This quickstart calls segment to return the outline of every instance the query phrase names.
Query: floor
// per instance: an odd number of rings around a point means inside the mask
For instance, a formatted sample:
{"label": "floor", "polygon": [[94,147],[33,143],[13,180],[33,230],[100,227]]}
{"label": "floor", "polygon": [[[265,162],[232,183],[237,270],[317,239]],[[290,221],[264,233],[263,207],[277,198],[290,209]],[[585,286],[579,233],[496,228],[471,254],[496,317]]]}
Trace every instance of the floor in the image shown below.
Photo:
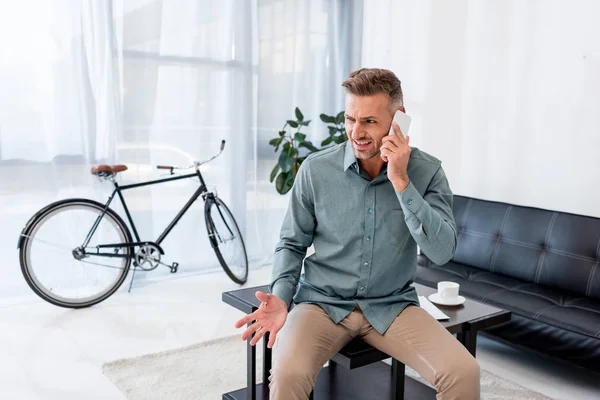
{"label": "floor", "polygon": [[[0,391],[5,399],[122,399],[126,398],[101,373],[102,364],[111,360],[167,350],[237,333],[232,324],[243,314],[221,302],[221,292],[239,287],[228,279],[222,271],[194,276],[171,276],[145,282],[129,293],[124,289],[104,302],[92,308],[80,310],[68,310],[52,306],[32,297],[18,302],[0,303]],[[600,396],[600,382],[597,375],[534,355],[516,350],[483,337],[478,343],[478,359],[483,368],[555,399],[597,400]],[[268,283],[271,268],[264,267],[251,271],[248,287]]]}

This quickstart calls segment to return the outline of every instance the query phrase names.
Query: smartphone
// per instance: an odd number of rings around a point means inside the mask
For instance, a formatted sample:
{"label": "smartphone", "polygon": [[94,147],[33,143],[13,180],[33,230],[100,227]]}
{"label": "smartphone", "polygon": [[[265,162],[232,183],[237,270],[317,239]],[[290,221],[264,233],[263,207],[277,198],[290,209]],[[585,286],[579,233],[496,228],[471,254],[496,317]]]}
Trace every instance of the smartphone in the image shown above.
{"label": "smartphone", "polygon": [[[405,138],[407,136],[411,122],[411,117],[399,110],[397,110],[393,118],[393,122],[396,122],[400,128],[401,131]],[[394,132],[392,124],[389,131],[389,135],[394,135]]]}

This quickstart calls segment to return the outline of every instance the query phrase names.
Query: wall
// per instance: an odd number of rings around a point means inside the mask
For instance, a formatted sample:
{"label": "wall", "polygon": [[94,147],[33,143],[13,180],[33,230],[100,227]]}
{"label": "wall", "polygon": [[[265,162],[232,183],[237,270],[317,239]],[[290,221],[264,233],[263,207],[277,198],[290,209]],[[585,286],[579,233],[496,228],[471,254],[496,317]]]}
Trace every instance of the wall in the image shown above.
{"label": "wall", "polygon": [[454,193],[600,217],[600,129],[600,114],[596,110],[600,103],[600,25],[595,23],[600,11],[600,1],[452,1],[379,1],[365,0],[362,66],[390,68],[403,82],[407,111],[414,117],[410,143],[442,159]]}

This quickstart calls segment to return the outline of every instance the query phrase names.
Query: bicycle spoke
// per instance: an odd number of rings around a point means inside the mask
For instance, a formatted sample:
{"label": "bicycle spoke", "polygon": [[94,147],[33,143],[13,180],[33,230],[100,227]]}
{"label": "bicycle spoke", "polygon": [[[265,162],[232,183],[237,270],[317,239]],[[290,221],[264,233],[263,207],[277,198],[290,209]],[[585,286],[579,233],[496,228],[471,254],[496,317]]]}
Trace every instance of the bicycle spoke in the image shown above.
{"label": "bicycle spoke", "polygon": [[237,236],[233,235],[228,238],[223,239],[223,237],[219,234],[218,230],[214,227],[213,226],[214,232],[215,233],[209,234],[209,237],[216,237],[219,241],[221,243],[225,243],[229,241],[232,241],[236,239],[236,237]]}
{"label": "bicycle spoke", "polygon": [[[130,248],[119,246],[131,241],[127,228],[114,213],[98,203],[86,200],[70,200],[63,202],[57,202],[55,207],[51,208],[41,216],[23,237],[26,238],[21,255],[21,262],[25,277],[29,283],[43,299],[55,304],[67,307],[78,307],[91,305],[103,300],[114,292],[121,284],[125,278],[131,262]],[[101,255],[98,246],[105,243],[112,243],[116,248]],[[89,248],[81,249],[83,240],[89,240]],[[91,226],[95,227],[90,231]]]}
{"label": "bicycle spoke", "polygon": [[225,218],[221,209],[218,203],[217,204],[217,209],[225,226],[231,235],[234,236],[234,234],[229,226],[228,222],[227,224],[227,219]]}
{"label": "bicycle spoke", "polygon": [[59,249],[70,251],[74,250],[73,249],[68,247],[45,240],[23,234],[20,236],[30,239],[55,247]]}

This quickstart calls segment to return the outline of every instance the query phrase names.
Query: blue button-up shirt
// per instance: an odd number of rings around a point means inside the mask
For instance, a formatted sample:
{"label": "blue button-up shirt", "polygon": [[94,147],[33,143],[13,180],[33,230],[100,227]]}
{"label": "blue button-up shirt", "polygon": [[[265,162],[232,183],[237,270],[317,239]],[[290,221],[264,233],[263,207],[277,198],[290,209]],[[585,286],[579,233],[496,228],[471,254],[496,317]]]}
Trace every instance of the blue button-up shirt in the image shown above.
{"label": "blue button-up shirt", "polygon": [[[401,192],[396,192],[387,176],[386,164],[379,175],[373,179],[359,167],[350,141],[310,155],[301,165],[292,188],[289,205],[281,228],[280,238],[275,251],[271,292],[290,305],[292,300],[296,303],[314,303],[322,307],[337,324],[359,305],[372,327],[383,334],[403,309],[410,304],[420,305],[413,283],[416,272],[417,245],[433,263],[444,264],[453,257],[456,246],[456,227],[452,211],[453,195],[439,160],[416,148],[412,147],[407,170],[411,183]],[[314,243],[315,253],[306,258],[306,251]]]}

